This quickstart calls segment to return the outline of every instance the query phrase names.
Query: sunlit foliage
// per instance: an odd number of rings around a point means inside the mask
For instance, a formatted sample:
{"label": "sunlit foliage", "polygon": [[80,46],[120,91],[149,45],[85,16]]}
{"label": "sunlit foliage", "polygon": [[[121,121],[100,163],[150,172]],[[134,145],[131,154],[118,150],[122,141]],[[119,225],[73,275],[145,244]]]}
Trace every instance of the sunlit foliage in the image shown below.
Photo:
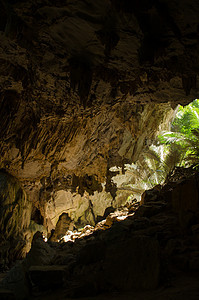
{"label": "sunlit foliage", "polygon": [[[167,148],[168,154],[164,157],[165,163],[169,163],[168,159],[170,156],[170,160],[173,156],[173,164],[171,164],[171,168],[178,166],[182,166],[186,167],[191,165],[195,165],[195,166],[199,164],[199,100],[197,99],[185,107],[179,106],[178,111],[174,120],[171,126],[171,132],[163,132],[158,138],[159,144],[165,145],[165,152]],[[176,152],[176,160],[174,157]]]}
{"label": "sunlit foliage", "polygon": [[158,184],[162,184],[169,173],[171,173],[175,167],[188,167],[192,166],[195,168],[199,166],[199,99],[197,99],[185,107],[179,106],[175,117],[171,125],[171,131],[162,132],[158,137],[157,141],[142,153],[137,163],[131,168],[127,167],[128,171],[131,171],[135,176],[134,181],[137,183],[133,185],[138,188],[145,189],[151,188]]}

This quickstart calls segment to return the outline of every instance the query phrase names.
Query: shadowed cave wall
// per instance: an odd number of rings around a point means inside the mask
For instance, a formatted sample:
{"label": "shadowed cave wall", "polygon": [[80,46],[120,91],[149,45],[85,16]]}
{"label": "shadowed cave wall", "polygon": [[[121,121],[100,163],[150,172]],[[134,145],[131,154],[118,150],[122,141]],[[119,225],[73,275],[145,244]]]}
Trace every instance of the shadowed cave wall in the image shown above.
{"label": "shadowed cave wall", "polygon": [[[94,224],[98,218],[103,216],[107,207],[116,207],[122,204],[128,195],[120,192],[112,180],[111,167],[116,166],[123,168],[124,164],[136,161],[143,148],[151,144],[160,127],[164,128],[173,115],[173,111],[178,104],[186,104],[198,97],[199,83],[199,26],[198,22],[199,10],[199,2],[184,0],[180,2],[168,0],[140,1],[110,1],[106,0],[88,1],[42,1],[37,0],[25,1],[10,0],[0,2],[0,116],[1,120],[0,125],[0,165],[3,174],[18,182],[29,204],[27,213],[29,219],[24,227],[28,227],[31,218],[39,225],[44,225],[49,233],[54,228],[61,214],[66,211],[77,225]],[[12,216],[8,215],[4,222],[8,223]],[[15,227],[18,233],[18,222]]]}

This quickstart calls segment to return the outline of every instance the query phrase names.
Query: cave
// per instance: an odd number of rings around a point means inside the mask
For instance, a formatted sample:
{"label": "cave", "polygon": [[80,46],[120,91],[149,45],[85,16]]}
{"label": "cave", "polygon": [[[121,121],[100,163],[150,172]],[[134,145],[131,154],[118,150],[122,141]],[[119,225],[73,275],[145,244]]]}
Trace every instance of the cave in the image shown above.
{"label": "cave", "polygon": [[186,105],[199,97],[199,3],[195,0],[139,0],[134,1],[100,0],[44,0],[0,0],[0,154],[0,299],[66,299],[86,297],[90,299],[199,299],[199,174],[196,169],[180,170],[162,186],[158,186],[144,192],[122,188],[121,179],[127,175],[125,166],[138,162],[143,152],[154,141],[160,130],[166,129],[173,118],[178,105]]}

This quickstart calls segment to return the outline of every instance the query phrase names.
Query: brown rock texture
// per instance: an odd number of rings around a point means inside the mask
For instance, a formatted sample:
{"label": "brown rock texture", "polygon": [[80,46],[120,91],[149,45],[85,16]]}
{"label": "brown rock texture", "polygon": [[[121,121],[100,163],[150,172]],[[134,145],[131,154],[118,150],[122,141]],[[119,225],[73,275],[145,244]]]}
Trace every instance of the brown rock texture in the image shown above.
{"label": "brown rock texture", "polygon": [[[195,197],[199,189],[199,174],[197,173],[186,178],[173,182],[169,182],[160,188],[151,190],[145,193],[143,204],[139,206],[134,214],[127,210],[125,219],[117,219],[107,228],[85,228],[85,234],[73,241],[56,243],[50,241],[45,243],[41,234],[37,232],[34,236],[31,250],[25,259],[9,271],[0,283],[0,295],[3,294],[2,288],[12,291],[19,300],[27,298],[31,295],[30,299],[38,299],[38,295],[42,299],[70,299],[87,297],[93,299],[107,299],[133,299],[135,294],[135,299],[185,299],[189,296],[191,300],[197,299],[199,295],[198,285],[199,271],[199,253],[198,249],[199,241],[199,203],[195,204]],[[193,192],[187,200],[189,207],[185,204],[184,191],[187,186],[192,186]],[[176,211],[173,200],[173,195],[177,192],[179,196],[177,202],[182,202],[181,211]],[[191,218],[188,223],[186,217],[182,223],[181,214],[182,210],[188,215],[190,207],[194,207]],[[128,291],[128,298],[122,295]],[[86,234],[87,230],[91,233]]]}
{"label": "brown rock texture", "polygon": [[126,0],[121,4],[117,1],[100,0],[94,1],[56,1],[9,1],[1,2],[0,47],[0,59],[1,63],[0,76],[1,146],[1,164],[22,180],[39,180],[43,177],[56,177],[60,174],[91,175],[95,174],[100,182],[105,180],[108,166],[121,165],[126,161],[135,161],[144,145],[150,142],[162,121],[178,103],[187,103],[196,97],[198,89],[198,70],[199,66],[198,53],[198,24],[199,6],[197,1],[147,1],[143,0],[132,3]]}
{"label": "brown rock texture", "polygon": [[[186,104],[197,97],[199,89],[199,27],[198,23],[199,11],[199,3],[195,0],[150,0],[129,1],[105,0],[68,0],[64,1],[40,0],[21,1],[17,0],[2,0],[0,4],[0,131],[0,167],[20,180],[33,207],[31,219],[41,225],[45,225],[49,231],[54,228],[61,213],[69,213],[70,218],[81,224],[95,224],[97,218],[103,215],[103,208],[117,206],[116,192],[117,187],[111,178],[110,167],[119,166],[136,161],[144,147],[151,144],[160,127],[165,127],[168,121],[173,115],[173,110],[179,103]],[[96,203],[96,199],[101,199],[100,210]],[[69,206],[74,201],[76,206]],[[102,200],[107,198],[107,204]],[[103,196],[96,194],[103,192]],[[65,200],[63,205],[62,194]],[[79,200],[79,195],[84,198]]]}
{"label": "brown rock texture", "polygon": [[19,181],[15,178],[1,169],[0,174],[0,229],[1,227],[0,236],[0,268],[4,268],[9,262],[18,258],[25,256],[24,247],[26,246],[27,230],[29,226],[30,222],[31,210],[31,204],[28,200],[24,191],[21,186]]}

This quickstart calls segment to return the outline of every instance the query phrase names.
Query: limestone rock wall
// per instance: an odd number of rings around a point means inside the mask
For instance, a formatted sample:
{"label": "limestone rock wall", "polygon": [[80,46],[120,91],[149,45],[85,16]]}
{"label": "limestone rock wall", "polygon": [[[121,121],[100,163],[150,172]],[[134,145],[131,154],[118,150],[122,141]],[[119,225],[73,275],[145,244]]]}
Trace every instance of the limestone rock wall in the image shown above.
{"label": "limestone rock wall", "polygon": [[[85,195],[82,205],[74,199],[75,205],[70,211],[71,215],[75,207],[79,207],[79,216],[74,216],[75,221],[80,217],[86,220],[85,213],[93,202],[94,217],[88,213],[90,220],[103,212],[100,205],[95,204],[105,195],[95,197],[96,193],[102,192],[102,183],[105,183],[105,191],[108,195],[106,207],[110,205],[109,192],[113,200],[116,199],[117,189],[111,178],[110,167],[119,166],[136,161],[144,147],[150,144],[158,130],[172,117],[173,110],[179,103],[186,104],[199,96],[199,64],[198,53],[199,47],[198,30],[199,3],[195,0],[184,0],[180,2],[176,0],[136,1],[95,0],[60,1],[45,0],[15,1],[7,0],[0,3],[0,141],[0,167],[20,180],[33,206],[31,219],[38,221],[40,226],[46,219],[46,210],[50,211],[50,202],[53,198],[60,199],[60,193],[67,196],[66,205],[62,203],[58,210],[68,210],[68,201],[88,193],[89,201]],[[52,217],[51,224],[57,219],[57,215]]]}
{"label": "limestone rock wall", "polygon": [[[183,172],[183,168],[178,168],[176,172],[164,186],[146,191],[142,198],[142,204],[138,207],[132,205],[129,210],[123,211],[123,218],[113,214],[108,217],[105,224],[89,230],[88,225],[81,238],[65,243],[44,242],[41,234],[36,234],[33,239],[31,250],[25,259],[9,271],[1,283],[0,296],[4,295],[5,289],[15,294],[16,299],[29,299],[31,294],[32,299],[38,299],[38,294],[44,298],[79,299],[83,298],[98,299],[179,299],[188,298],[195,300],[199,294],[198,288],[199,254],[198,248],[199,240],[199,173],[190,169]],[[134,206],[135,214],[131,213]]]}
{"label": "limestone rock wall", "polygon": [[197,1],[184,1],[180,4],[176,1],[137,1],[132,4],[126,0],[122,5],[117,1],[78,1],[54,2],[48,0],[43,3],[33,0],[28,2],[14,1],[1,2],[2,21],[0,27],[0,59],[1,63],[0,76],[1,146],[1,166],[5,167],[14,175],[21,179],[34,179],[49,176],[57,165],[58,172],[81,174],[97,174],[100,182],[104,182],[108,166],[121,164],[126,160],[136,160],[146,141],[152,139],[165,114],[179,103],[187,103],[197,97],[198,87],[198,21],[199,9]]}
{"label": "limestone rock wall", "polygon": [[20,258],[25,255],[26,251],[25,249],[28,238],[27,234],[30,223],[32,203],[28,201],[28,199],[18,180],[9,174],[2,170],[0,170],[0,226],[1,230],[0,235],[0,268],[4,267],[7,263],[19,257]]}

